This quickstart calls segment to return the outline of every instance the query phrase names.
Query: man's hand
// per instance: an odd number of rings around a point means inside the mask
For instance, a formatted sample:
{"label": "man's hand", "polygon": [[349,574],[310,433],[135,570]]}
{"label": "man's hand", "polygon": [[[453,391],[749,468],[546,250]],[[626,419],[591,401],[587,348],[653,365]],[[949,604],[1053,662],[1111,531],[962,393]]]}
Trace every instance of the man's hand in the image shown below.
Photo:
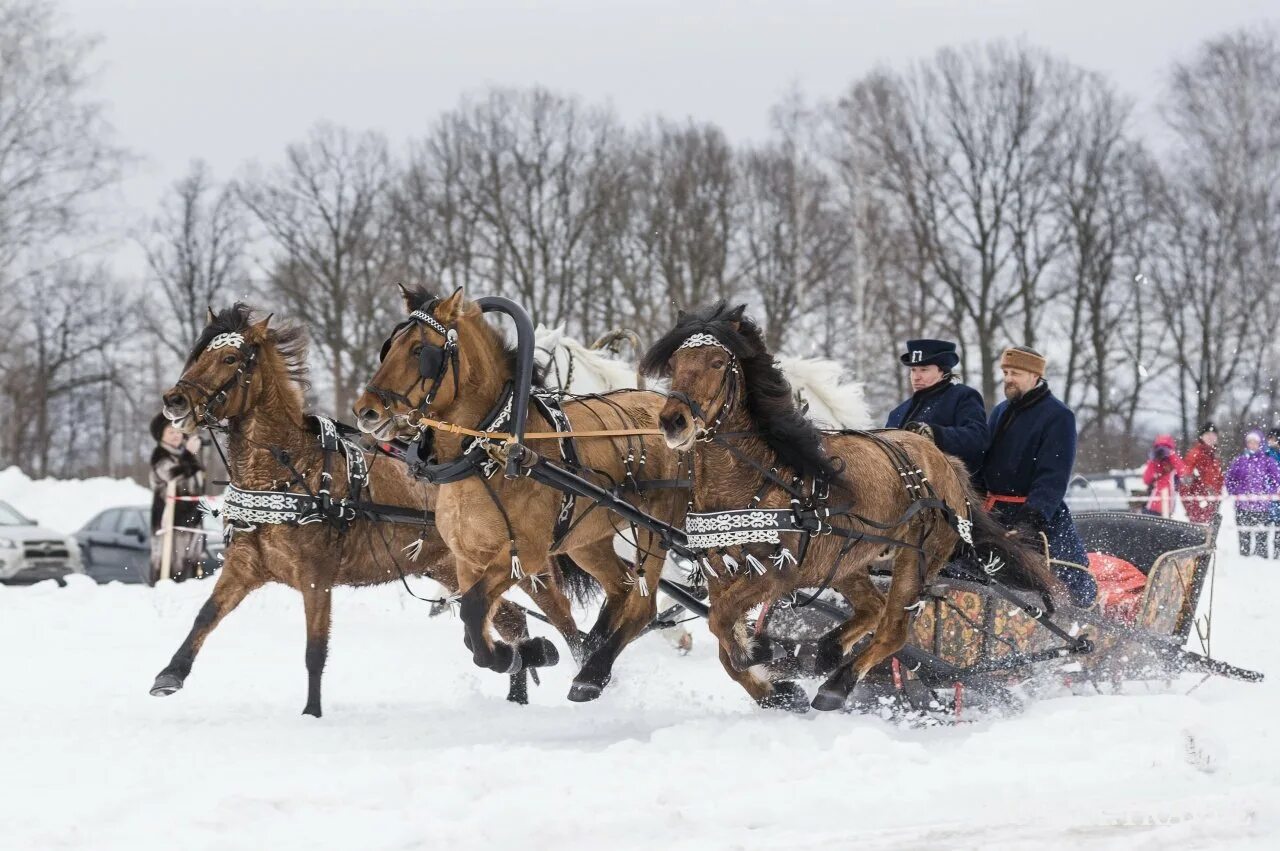
{"label": "man's hand", "polygon": [[907,423],[903,426],[903,430],[913,432],[925,437],[936,444],[936,439],[933,430],[929,424],[913,421]]}

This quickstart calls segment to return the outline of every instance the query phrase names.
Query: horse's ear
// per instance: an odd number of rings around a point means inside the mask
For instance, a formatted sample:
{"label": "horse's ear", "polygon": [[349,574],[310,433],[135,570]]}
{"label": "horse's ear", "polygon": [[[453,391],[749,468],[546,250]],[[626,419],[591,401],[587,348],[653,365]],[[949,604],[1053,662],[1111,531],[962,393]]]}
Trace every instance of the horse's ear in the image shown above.
{"label": "horse's ear", "polygon": [[207,306],[207,316],[206,320],[207,324],[211,324],[216,321],[217,317],[211,306]]}
{"label": "horse's ear", "polygon": [[733,329],[736,331],[740,330],[741,323],[743,319],[747,305],[745,304],[740,304],[729,313],[727,318]]}
{"label": "horse's ear", "polygon": [[255,338],[260,340],[265,338],[268,332],[269,324],[274,314],[268,314],[265,318],[258,322],[251,325],[250,332]]}
{"label": "horse's ear", "polygon": [[438,304],[435,310],[436,318],[443,323],[454,321],[462,315],[465,298],[464,287],[458,287],[451,295]]}
{"label": "horse's ear", "polygon": [[677,324],[683,324],[690,318],[690,314],[686,311],[678,308],[676,320]]}
{"label": "horse's ear", "polygon": [[412,312],[414,309],[414,294],[402,283],[396,283],[400,292],[402,301],[405,306],[407,312]]}

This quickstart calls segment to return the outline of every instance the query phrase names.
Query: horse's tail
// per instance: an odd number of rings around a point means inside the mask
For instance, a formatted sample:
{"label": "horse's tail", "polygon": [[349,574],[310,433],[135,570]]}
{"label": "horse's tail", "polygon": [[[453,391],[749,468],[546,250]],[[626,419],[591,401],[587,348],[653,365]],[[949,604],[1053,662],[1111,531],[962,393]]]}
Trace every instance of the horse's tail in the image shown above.
{"label": "horse's tail", "polygon": [[584,606],[598,597],[602,590],[600,586],[594,578],[579,566],[568,556],[564,554],[560,554],[554,557],[554,563],[559,570],[562,587],[566,590],[570,599],[579,604]]}
{"label": "horse's tail", "polygon": [[[973,545],[981,554],[994,556],[1004,564],[1005,575],[1012,584],[1038,591],[1050,600],[1065,596],[1065,590],[1050,567],[1044,554],[1025,533],[1006,529],[994,516],[983,507],[983,502],[971,485],[967,469],[961,461],[952,457],[952,464],[963,485],[969,506],[969,518],[973,525]],[[997,573],[995,579],[1002,579]]]}

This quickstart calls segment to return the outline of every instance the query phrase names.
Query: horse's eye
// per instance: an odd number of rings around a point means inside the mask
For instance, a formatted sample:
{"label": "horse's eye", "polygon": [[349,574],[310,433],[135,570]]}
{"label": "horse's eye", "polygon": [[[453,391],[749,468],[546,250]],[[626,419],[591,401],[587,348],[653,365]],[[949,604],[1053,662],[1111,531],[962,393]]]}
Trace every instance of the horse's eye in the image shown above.
{"label": "horse's eye", "polygon": [[423,343],[417,343],[412,347],[411,352],[412,356],[416,357],[419,356],[423,348]]}
{"label": "horse's eye", "polygon": [[223,357],[223,363],[228,365],[233,364],[237,361],[237,355],[230,354]]}
{"label": "horse's eye", "polygon": [[721,358],[716,358],[711,362],[711,367],[718,370],[724,368],[726,364],[725,360]]}

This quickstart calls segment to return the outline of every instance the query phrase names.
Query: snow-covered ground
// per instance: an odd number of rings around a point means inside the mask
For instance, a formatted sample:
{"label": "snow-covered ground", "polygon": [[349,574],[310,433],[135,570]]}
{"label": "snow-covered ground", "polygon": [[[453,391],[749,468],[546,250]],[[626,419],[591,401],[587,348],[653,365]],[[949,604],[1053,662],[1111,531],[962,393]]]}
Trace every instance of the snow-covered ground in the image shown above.
{"label": "snow-covered ground", "polygon": [[0,848],[9,849],[811,848],[972,847],[1275,847],[1280,830],[1280,672],[1274,662],[1280,563],[1229,556],[1219,560],[1213,654],[1273,675],[1259,686],[1236,683],[1188,677],[1119,694],[1037,699],[1021,715],[925,729],[868,717],[812,713],[802,717],[758,710],[720,670],[709,637],[698,624],[694,652],[682,659],[664,642],[647,638],[626,651],[602,700],[581,706],[564,700],[572,673],[567,661],[547,672],[526,708],[504,703],[505,678],[472,668],[455,618],[434,618],[396,587],[337,592],[322,720],[299,715],[305,696],[301,600],[293,591],[273,587],[251,597],[209,640],[184,690],[169,698],[150,698],[147,688],[188,629],[209,585],[96,586],[87,580],[0,590]]}

